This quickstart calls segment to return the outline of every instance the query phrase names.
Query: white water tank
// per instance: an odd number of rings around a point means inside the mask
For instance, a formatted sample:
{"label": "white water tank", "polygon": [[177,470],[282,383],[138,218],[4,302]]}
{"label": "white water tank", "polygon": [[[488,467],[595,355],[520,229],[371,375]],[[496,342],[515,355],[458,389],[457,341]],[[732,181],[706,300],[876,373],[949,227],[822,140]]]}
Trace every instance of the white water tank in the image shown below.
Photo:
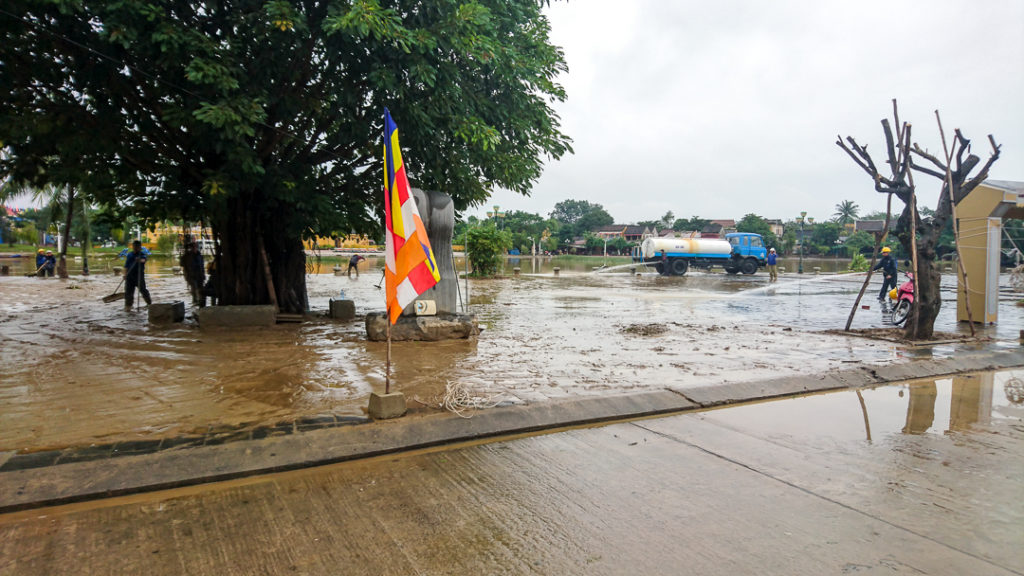
{"label": "white water tank", "polygon": [[644,259],[653,258],[661,253],[682,254],[693,256],[707,256],[720,257],[724,255],[729,255],[732,251],[732,246],[727,240],[717,239],[689,238],[646,238],[641,245],[641,254]]}

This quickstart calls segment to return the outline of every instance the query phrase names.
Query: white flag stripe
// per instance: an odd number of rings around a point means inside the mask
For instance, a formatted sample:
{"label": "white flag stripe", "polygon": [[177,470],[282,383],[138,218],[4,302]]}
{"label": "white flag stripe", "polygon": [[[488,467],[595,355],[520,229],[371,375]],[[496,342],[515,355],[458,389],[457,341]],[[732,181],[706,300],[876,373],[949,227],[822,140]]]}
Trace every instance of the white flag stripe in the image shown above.
{"label": "white flag stripe", "polygon": [[400,309],[404,310],[406,306],[415,300],[418,295],[408,276],[397,287],[397,299]]}
{"label": "white flag stripe", "polygon": [[386,230],[386,238],[385,255],[386,267],[392,274],[396,274],[396,261],[394,251],[394,243],[393,234],[390,230]]}
{"label": "white flag stripe", "polygon": [[418,213],[414,197],[410,194],[409,198],[401,205],[401,212],[404,237],[407,241],[415,235],[415,222],[414,215]]}

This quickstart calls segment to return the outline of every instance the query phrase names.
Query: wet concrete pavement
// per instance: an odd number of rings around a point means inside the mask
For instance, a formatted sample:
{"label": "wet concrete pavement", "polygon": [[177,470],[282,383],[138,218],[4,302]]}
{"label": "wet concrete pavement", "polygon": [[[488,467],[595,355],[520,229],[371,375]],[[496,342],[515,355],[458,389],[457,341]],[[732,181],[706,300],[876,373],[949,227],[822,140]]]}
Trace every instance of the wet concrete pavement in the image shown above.
{"label": "wet concrete pavement", "polygon": [[[198,487],[0,515],[0,574],[673,574],[1024,574],[1024,501],[1020,497],[1024,475],[1024,371],[1009,370],[821,394],[753,404],[425,450]],[[407,420],[359,428],[409,425]]]}
{"label": "wet concrete pavement", "polygon": [[[823,333],[842,326],[860,282],[856,277],[786,275],[772,286],[761,274],[750,277],[694,272],[682,278],[662,278],[652,273],[634,278],[623,271],[595,274],[566,270],[558,278],[542,268],[518,278],[470,281],[470,309],[487,329],[474,341],[396,344],[393,381],[409,398],[414,415],[437,412],[447,383],[458,382],[474,396],[516,406],[562,399],[670,389],[677,390],[778,377],[787,374],[818,374],[855,366],[881,366],[1019,346],[1015,330],[1024,316],[1009,294],[1000,309],[1000,323],[983,331],[994,340],[980,344],[945,344],[915,349],[892,343]],[[0,278],[0,339],[4,372],[0,381],[0,454],[40,452],[204,436],[222,429],[245,432],[313,418],[363,418],[368,393],[383,388],[385,346],[366,341],[361,319],[366,312],[383,310],[383,293],[374,286],[380,277],[369,267],[358,280],[318,273],[308,276],[312,311],[326,311],[328,299],[342,291],[356,302],[358,319],[350,323],[336,323],[314,314],[303,324],[244,331],[200,330],[192,320],[174,327],[150,327],[143,313],[124,314],[117,304],[103,304],[99,299],[115,289],[118,277],[96,275],[63,281],[16,277]],[[185,299],[184,281],[163,271],[147,279],[156,301]],[[879,312],[861,311],[854,327],[882,326]],[[956,331],[951,304],[941,313],[937,329]]]}

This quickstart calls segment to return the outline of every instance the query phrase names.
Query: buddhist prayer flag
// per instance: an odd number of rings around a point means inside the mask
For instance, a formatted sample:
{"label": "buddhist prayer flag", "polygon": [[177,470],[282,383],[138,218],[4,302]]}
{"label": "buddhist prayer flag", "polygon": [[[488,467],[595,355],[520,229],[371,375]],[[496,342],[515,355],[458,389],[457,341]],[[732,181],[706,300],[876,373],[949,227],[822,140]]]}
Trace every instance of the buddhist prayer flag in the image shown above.
{"label": "buddhist prayer flag", "polygon": [[440,275],[424,226],[408,181],[399,145],[398,130],[387,109],[385,109],[384,155],[385,159],[385,220],[386,234],[385,253],[386,305],[391,324],[395,323],[406,306],[414,301],[416,297],[440,282]]}

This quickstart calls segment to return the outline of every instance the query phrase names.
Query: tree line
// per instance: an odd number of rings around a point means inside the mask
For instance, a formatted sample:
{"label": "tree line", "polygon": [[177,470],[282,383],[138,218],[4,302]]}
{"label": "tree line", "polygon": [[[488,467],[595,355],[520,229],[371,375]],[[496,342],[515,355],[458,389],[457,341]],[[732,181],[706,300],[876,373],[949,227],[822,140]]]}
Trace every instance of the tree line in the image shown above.
{"label": "tree line", "polygon": [[[601,253],[607,244],[595,233],[602,227],[618,224],[602,205],[584,200],[569,199],[557,203],[547,217],[537,213],[513,211],[484,218],[470,216],[456,224],[456,241],[465,244],[465,235],[468,230],[479,227],[493,227],[504,250],[516,250],[528,255],[535,246],[538,252],[558,253],[564,251],[577,240],[583,240],[586,252]],[[875,243],[874,235],[864,231],[853,231],[856,220],[885,221],[886,213],[876,211],[861,215],[859,206],[854,201],[844,200],[835,206],[835,211],[827,221],[812,221],[808,218],[803,224],[803,249],[805,255],[851,257],[857,254],[869,254]],[[766,246],[775,247],[780,254],[794,254],[799,250],[801,225],[798,219],[783,221],[783,234],[775,235],[768,218],[748,212],[736,224],[737,231],[755,233],[764,236]],[[712,220],[699,217],[678,218],[669,210],[661,218],[627,223],[622,225],[637,226],[659,231],[671,229],[678,233],[702,231]],[[1024,225],[1008,220],[1006,227],[1011,237],[1005,240],[1006,248],[1024,245]],[[953,252],[955,243],[951,225],[948,221],[937,243],[940,255]],[[607,241],[608,254],[627,254],[636,243],[619,237]],[[895,236],[888,236],[882,244],[901,254],[902,248]],[[926,207],[921,207],[922,216],[931,217],[932,211]]]}

